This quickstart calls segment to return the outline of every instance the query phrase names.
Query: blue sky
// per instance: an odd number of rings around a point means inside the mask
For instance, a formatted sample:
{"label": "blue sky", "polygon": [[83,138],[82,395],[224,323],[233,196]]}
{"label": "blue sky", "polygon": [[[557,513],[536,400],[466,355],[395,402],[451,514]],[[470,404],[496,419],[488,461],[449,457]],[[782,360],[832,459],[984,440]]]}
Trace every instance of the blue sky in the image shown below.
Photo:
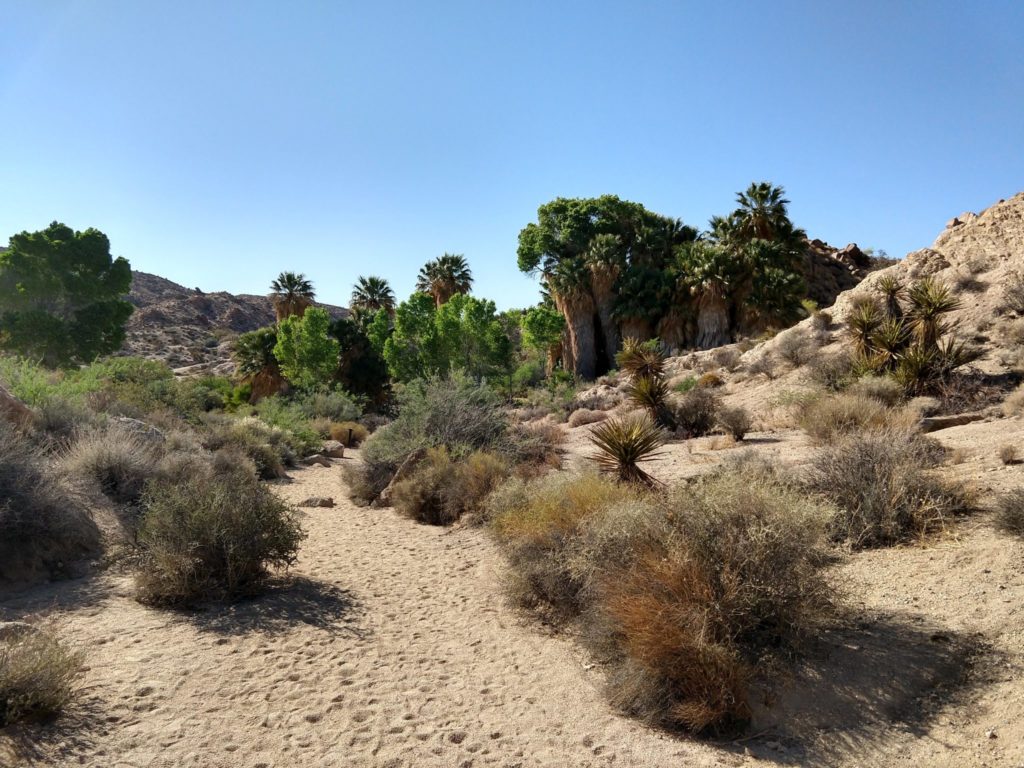
{"label": "blue sky", "polygon": [[477,279],[476,292],[506,307],[533,304],[537,286],[515,266],[516,236],[541,204],[557,196],[616,194],[701,227],[712,214],[731,211],[735,192],[757,179],[785,186],[795,223],[836,245],[853,241],[898,255],[929,245],[950,217],[1024,190],[1024,3],[1018,2],[634,2],[257,2],[0,0],[0,239],[59,220],[79,229],[95,225],[134,266],[204,290],[262,293],[281,269],[297,269],[313,279],[323,300],[344,304],[358,274],[382,274],[404,298],[421,263],[445,251],[465,253]]}

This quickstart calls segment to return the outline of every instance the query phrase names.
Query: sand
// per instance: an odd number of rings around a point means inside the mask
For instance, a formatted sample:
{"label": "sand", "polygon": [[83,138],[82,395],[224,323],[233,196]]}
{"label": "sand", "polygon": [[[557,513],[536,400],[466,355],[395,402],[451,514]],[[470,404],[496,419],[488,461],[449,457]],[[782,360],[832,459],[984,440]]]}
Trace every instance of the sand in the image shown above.
{"label": "sand", "polygon": [[[146,767],[423,766],[727,766],[786,765],[1015,766],[1024,763],[1024,687],[1021,682],[1024,547],[977,524],[934,547],[888,550],[840,560],[836,576],[853,591],[860,622],[828,631],[817,656],[794,670],[744,740],[717,743],[688,739],[644,726],[611,710],[602,693],[602,671],[567,635],[554,635],[501,600],[502,559],[482,529],[442,529],[415,524],[390,510],[358,508],[347,501],[339,462],[294,472],[292,482],[274,487],[292,503],[310,496],[332,496],[337,507],[303,510],[303,523],[309,535],[297,565],[268,594],[229,608],[215,606],[192,614],[145,608],[132,600],[130,577],[112,573],[47,585],[0,600],[0,619],[48,611],[66,634],[90,653],[81,705],[53,724],[0,733],[0,765],[70,765],[109,768]],[[698,450],[672,456],[673,476],[688,462],[706,463],[723,452]],[[581,432],[569,442],[582,451]]]}

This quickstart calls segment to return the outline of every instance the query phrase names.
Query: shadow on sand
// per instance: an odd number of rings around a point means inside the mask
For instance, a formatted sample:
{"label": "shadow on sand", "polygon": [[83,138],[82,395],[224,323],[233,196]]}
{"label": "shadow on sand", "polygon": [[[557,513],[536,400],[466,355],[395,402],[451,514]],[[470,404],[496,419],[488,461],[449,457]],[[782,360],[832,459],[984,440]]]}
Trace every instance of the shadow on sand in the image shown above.
{"label": "shadow on sand", "polygon": [[327,632],[363,636],[365,632],[357,624],[362,613],[357,602],[350,592],[333,585],[300,576],[287,576],[272,579],[263,593],[230,604],[218,603],[183,614],[198,630],[222,634],[236,634],[255,633],[279,634],[303,625],[323,630]]}
{"label": "shadow on sand", "polygon": [[[852,621],[823,633],[816,651],[791,670],[789,678],[768,689],[762,689],[756,702],[753,722],[747,736],[721,746],[779,764],[824,766],[840,764],[863,766],[890,765],[894,756],[891,751],[911,739],[927,739],[930,725],[942,707],[967,700],[986,680],[974,668],[974,662],[982,653],[992,653],[978,637],[962,636],[928,624],[917,616],[884,615],[857,622]],[[953,748],[937,742],[936,748]]]}

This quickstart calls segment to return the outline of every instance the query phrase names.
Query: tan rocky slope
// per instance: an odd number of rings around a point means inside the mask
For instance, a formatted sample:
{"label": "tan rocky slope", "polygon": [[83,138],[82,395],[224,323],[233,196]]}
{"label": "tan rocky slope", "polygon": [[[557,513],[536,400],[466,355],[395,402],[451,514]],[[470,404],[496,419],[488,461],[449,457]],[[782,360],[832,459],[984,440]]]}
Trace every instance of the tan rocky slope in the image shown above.
{"label": "tan rocky slope", "polygon": [[[231,359],[232,340],[239,334],[272,324],[276,318],[267,296],[220,292],[206,293],[197,288],[190,289],[158,276],[133,270],[133,281],[128,299],[136,308],[127,325],[127,336],[123,353],[163,361],[175,369],[188,373],[211,372],[225,374],[233,371],[234,365]],[[325,307],[333,317],[346,317],[348,310],[332,305],[319,305]]]}

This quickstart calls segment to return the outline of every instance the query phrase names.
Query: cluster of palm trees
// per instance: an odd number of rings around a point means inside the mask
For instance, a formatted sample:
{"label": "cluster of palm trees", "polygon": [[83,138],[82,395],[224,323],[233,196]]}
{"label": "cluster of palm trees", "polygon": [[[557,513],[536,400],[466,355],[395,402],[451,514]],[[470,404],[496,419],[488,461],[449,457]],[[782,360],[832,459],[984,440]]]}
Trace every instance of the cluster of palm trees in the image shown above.
{"label": "cluster of palm trees", "polygon": [[789,219],[783,189],[761,181],[737,195],[737,209],[729,215],[712,219],[709,231],[702,233],[678,220],[650,212],[641,205],[611,196],[586,199],[557,199],[538,208],[538,222],[529,224],[520,232],[518,253],[520,270],[539,275],[554,307],[563,314],[567,325],[562,366],[587,380],[613,365],[624,338],[643,340],[659,337],[668,347],[710,348],[734,341],[737,335],[753,333],[794,320],[805,289],[800,275],[806,237]]}
{"label": "cluster of palm trees", "polygon": [[[446,253],[441,256],[428,262],[420,269],[415,287],[416,291],[428,294],[434,299],[436,307],[440,307],[456,295],[469,293],[472,287],[473,279],[467,260],[463,255]],[[360,276],[354,286],[350,301],[350,308],[356,313],[375,312],[382,309],[393,315],[395,310],[396,302],[394,293],[386,279],[376,276]]]}

